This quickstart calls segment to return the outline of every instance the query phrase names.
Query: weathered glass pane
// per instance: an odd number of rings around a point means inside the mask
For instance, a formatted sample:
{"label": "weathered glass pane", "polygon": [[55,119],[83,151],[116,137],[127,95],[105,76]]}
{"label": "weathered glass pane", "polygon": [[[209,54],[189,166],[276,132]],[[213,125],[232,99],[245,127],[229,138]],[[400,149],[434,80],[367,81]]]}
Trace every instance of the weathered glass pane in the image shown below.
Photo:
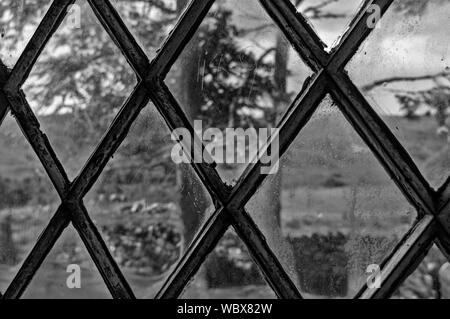
{"label": "weathered glass pane", "polygon": [[43,131],[48,136],[53,147],[71,179],[75,178],[91,154],[124,102],[128,98],[137,82],[136,77],[120,51],[103,28],[86,1],[76,1],[66,18],[44,49],[24,86],[24,90],[29,103],[38,116]]}
{"label": "weathered glass pane", "polygon": [[[195,125],[198,134],[207,145],[214,146],[216,150],[210,154],[218,165],[219,174],[226,183],[234,185],[240,176],[235,174],[236,169],[242,171],[246,165],[253,161],[256,154],[253,150],[259,146],[253,141],[260,136],[259,129],[273,128],[301,90],[304,80],[313,73],[302,61],[258,1],[225,0],[216,2],[201,25],[168,75],[166,82],[171,91],[185,112]],[[239,145],[235,139],[247,139],[246,143]],[[233,133],[227,133],[227,129],[232,129]]]}
{"label": "weathered glass pane", "polygon": [[448,35],[450,7],[448,1],[434,0],[430,1],[408,1],[393,5],[360,48],[347,67],[350,76],[364,94],[374,109],[384,120],[409,153],[432,187],[439,188],[448,177],[449,159],[448,135],[449,131],[448,111],[450,103],[450,64]]}
{"label": "weathered glass pane", "polygon": [[307,297],[320,298],[353,297],[366,281],[369,275],[365,273],[370,265],[380,265],[412,225],[416,217],[415,211],[409,204],[367,147],[331,100],[327,98],[322,103],[310,121],[295,140],[286,154],[282,157],[280,168],[277,174],[267,176],[267,180],[246,207],[262,230],[272,248],[293,280]]}
{"label": "weathered glass pane", "polygon": [[86,205],[102,234],[114,258],[121,268],[138,298],[153,298],[159,290],[207,217],[215,210],[212,201],[193,170],[188,164],[175,165],[170,155],[174,146],[169,130],[154,106],[150,104],[140,114],[122,145],[108,164],[99,181],[89,193],[85,201]]}
{"label": "weathered glass pane", "polygon": [[44,16],[52,1],[50,0],[5,0],[0,2],[0,58],[4,64],[10,68],[12,68],[18,59],[40,22]]}
{"label": "weathered glass pane", "polygon": [[321,1],[315,0],[290,0],[301,14],[302,13],[311,23],[318,35],[326,45],[328,50],[334,47],[338,42],[346,30],[346,28],[352,19],[354,15],[358,12],[359,6],[362,2],[361,0],[335,0],[329,1],[325,0]]}

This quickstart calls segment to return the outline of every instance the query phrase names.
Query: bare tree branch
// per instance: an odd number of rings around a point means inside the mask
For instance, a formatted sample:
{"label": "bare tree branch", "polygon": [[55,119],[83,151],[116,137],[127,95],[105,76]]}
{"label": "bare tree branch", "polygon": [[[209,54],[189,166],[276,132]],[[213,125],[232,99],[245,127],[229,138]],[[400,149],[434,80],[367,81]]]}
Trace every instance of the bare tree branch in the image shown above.
{"label": "bare tree branch", "polygon": [[414,76],[410,77],[406,76],[400,76],[381,79],[373,82],[373,83],[366,85],[362,87],[362,90],[367,92],[372,90],[387,83],[402,82],[413,82],[423,80],[434,80],[440,77],[445,77],[449,78],[450,74],[446,72],[440,72],[440,73],[428,75],[418,76]]}

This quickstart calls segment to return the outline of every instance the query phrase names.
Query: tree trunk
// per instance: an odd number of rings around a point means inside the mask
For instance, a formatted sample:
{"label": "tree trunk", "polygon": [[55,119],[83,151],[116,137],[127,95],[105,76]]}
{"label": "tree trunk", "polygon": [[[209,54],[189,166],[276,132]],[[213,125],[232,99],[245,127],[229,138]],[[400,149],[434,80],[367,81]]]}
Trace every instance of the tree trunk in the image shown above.
{"label": "tree trunk", "polygon": [[8,214],[8,215],[3,218],[0,222],[0,264],[14,266],[18,263],[18,254],[15,246],[13,241],[12,220],[12,216]]}
{"label": "tree trunk", "polygon": [[[264,229],[267,239],[273,249],[293,281],[297,283],[298,279],[296,268],[295,256],[292,245],[283,233],[282,228],[281,214],[282,206],[282,180],[283,160],[280,158],[280,170],[276,175],[267,176],[267,180],[260,189],[253,202],[254,206],[252,210],[255,218],[260,226]],[[289,50],[290,46],[283,34],[279,31],[276,39],[275,62],[274,80],[277,90],[275,96],[273,97],[276,116],[275,115],[275,122],[271,124],[275,127],[282,116],[289,106],[290,102],[287,85],[288,77]]]}
{"label": "tree trunk", "polygon": [[[281,209],[281,172],[270,176],[259,192],[256,198],[257,207],[249,205],[254,217],[267,236],[272,245],[272,249],[276,252],[292,277],[296,278],[294,267],[295,263],[291,246],[287,242],[282,234],[280,213]],[[191,119],[195,119],[201,106],[202,96],[201,83],[199,75],[202,55],[198,43],[198,39],[194,36],[184,51],[176,67],[178,68],[177,81],[179,91],[177,95],[187,114]],[[184,235],[186,245],[189,245],[204,218],[209,205],[202,187],[189,165],[181,165],[179,171],[179,179],[181,195],[180,202],[182,219],[185,230]],[[289,47],[281,32],[277,38],[275,63],[276,67],[274,80],[278,88],[278,93],[273,98],[274,106],[279,116],[287,108],[288,102],[287,87]],[[218,170],[225,175],[232,175],[237,179],[242,172],[242,166],[230,172],[228,168],[219,166]],[[183,9],[188,0],[178,0],[178,8]],[[277,123],[271,123],[272,127]],[[201,272],[198,277],[202,277]]]}
{"label": "tree trunk", "polygon": [[[267,176],[265,181],[253,198],[249,202],[246,207],[254,220],[261,229],[271,248],[277,256],[293,281],[297,283],[298,279],[296,268],[296,264],[293,249],[291,244],[285,237],[282,231],[281,217],[282,171],[282,163],[280,159],[280,171],[276,174]],[[273,123],[269,123],[269,126],[275,126],[289,105],[290,100],[287,91],[289,53],[289,45],[280,31],[276,40],[274,81],[278,91],[273,95],[273,102],[276,115]],[[228,175],[227,180],[238,179],[241,175],[246,167],[240,166],[233,171],[231,177],[229,171],[221,171],[222,175]]]}
{"label": "tree trunk", "polygon": [[[184,237],[185,249],[189,246],[205,216],[205,212],[209,207],[209,203],[201,183],[197,177],[193,169],[187,164],[183,164],[179,166],[178,174],[178,178],[180,193],[180,200],[181,214],[184,227]],[[199,64],[202,54],[199,48],[198,39],[195,35],[184,50],[175,66],[178,70],[176,79],[178,92],[175,92],[179,101],[190,119],[195,119],[201,106],[202,96],[201,84],[199,80]],[[177,0],[177,7],[180,14],[189,1],[187,0]]]}

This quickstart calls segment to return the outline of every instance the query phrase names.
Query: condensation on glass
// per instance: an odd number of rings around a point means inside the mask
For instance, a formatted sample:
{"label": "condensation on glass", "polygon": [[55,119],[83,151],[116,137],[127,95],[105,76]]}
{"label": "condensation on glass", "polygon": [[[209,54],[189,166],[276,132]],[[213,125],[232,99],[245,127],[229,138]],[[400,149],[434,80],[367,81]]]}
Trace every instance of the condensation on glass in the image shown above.
{"label": "condensation on glass", "polygon": [[347,67],[349,74],[374,108],[407,150],[432,186],[438,190],[449,176],[448,124],[447,111],[450,104],[448,97],[450,90],[450,72],[449,43],[446,31],[449,27],[450,4],[445,1],[429,0],[425,11],[405,11],[395,6],[387,12],[374,31],[363,44]]}
{"label": "condensation on glass", "polygon": [[366,273],[371,265],[380,265],[416,221],[416,213],[374,157],[371,152],[328,96],[321,104],[311,119],[293,143],[288,151],[281,159],[281,169],[279,174],[269,177],[246,207],[261,229],[275,252],[304,296],[312,298],[320,298],[327,297],[338,298],[344,297],[351,298],[365,285],[371,272]]}

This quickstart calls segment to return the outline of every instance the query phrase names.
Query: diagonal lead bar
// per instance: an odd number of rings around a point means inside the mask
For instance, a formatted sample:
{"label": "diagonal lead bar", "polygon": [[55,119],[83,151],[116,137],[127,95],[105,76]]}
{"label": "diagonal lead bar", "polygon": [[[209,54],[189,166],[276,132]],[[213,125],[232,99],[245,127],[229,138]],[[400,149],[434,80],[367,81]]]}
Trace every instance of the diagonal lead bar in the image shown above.
{"label": "diagonal lead bar", "polygon": [[321,70],[323,66],[329,61],[329,55],[325,50],[326,46],[317,35],[308,21],[304,16],[298,13],[293,3],[289,0],[259,0],[260,3],[282,31],[286,37],[296,50],[303,60],[313,71],[317,72]]}
{"label": "diagonal lead bar", "polygon": [[343,68],[351,59],[368,36],[375,30],[369,26],[368,22],[372,13],[368,10],[376,5],[380,10],[380,18],[382,18],[393,2],[395,0],[365,0],[360,10],[337,46],[332,51],[333,58],[330,62],[327,68],[330,70],[336,71]]}
{"label": "diagonal lead bar", "polygon": [[[148,102],[148,97],[142,83],[134,92],[132,96],[125,104],[119,113],[108,132],[84,168],[67,193],[69,182],[65,180],[64,185],[57,189],[65,203],[81,200],[81,192],[86,192],[95,181],[111,156],[126,136],[129,128],[141,110]],[[71,212],[71,219],[79,233],[112,294],[115,298],[134,298],[132,291],[106,247],[94,224],[90,220],[84,207],[79,201],[74,204],[70,204]],[[34,116],[31,110],[27,104],[16,104],[20,111],[18,121],[28,135],[37,138],[41,137],[36,141],[31,138],[31,145],[42,145],[43,133],[39,131],[37,120],[31,121],[26,117],[20,115],[22,111],[30,116]],[[33,264],[37,264],[46,257],[49,251],[40,249],[44,238],[51,238],[55,242],[60,234],[51,230],[58,226],[55,223],[60,220],[55,217],[44,232],[28,259],[37,261]],[[59,167],[53,173],[59,181],[65,176],[64,168],[54,163],[60,163],[49,145],[48,148],[36,148],[35,151],[39,157],[45,159],[43,163],[44,167]],[[19,288],[15,291],[22,292],[34,274],[28,270],[30,266],[24,264],[11,285]],[[24,96],[20,96],[22,102],[26,103]]]}
{"label": "diagonal lead bar", "polygon": [[67,14],[68,9],[76,0],[54,0],[51,5],[36,31],[24,50],[12,71],[8,81],[4,89],[7,93],[11,93],[17,91],[22,85],[27,78],[34,64],[47,43],[61,23]]}
{"label": "diagonal lead bar", "polygon": [[[324,63],[324,57],[318,56],[310,63],[323,63],[322,67],[337,84],[340,90],[340,95],[334,90],[335,96],[342,98],[346,96],[352,98],[348,110],[355,109],[354,112],[364,113],[359,126],[355,127],[371,150],[377,150],[375,154],[410,202],[422,212],[432,213],[434,209],[432,189],[424,178],[407,152],[376,113],[369,110],[371,106],[360,93],[348,77],[343,73],[342,69],[363,42],[373,30],[368,25],[369,14],[368,7],[379,6],[382,16],[392,4],[392,0],[369,0],[364,3],[359,12],[337,46],[333,50],[329,60]],[[315,40],[317,36],[304,20],[301,14],[298,14],[299,18],[295,28],[303,31],[294,33],[303,43],[308,43],[315,48],[308,51],[304,48],[304,56],[309,52],[319,52],[323,47]],[[378,140],[367,136],[378,137],[381,133],[383,137]],[[361,134],[368,131],[370,134]],[[388,160],[394,157],[394,161]],[[357,122],[353,121],[352,126]],[[390,145],[389,150],[386,145]],[[403,169],[398,169],[399,165]]]}
{"label": "diagonal lead bar", "polygon": [[188,284],[198,271],[206,258],[214,249],[229,227],[231,222],[228,215],[223,213],[223,209],[219,209],[212,215],[195,237],[193,242],[176,266],[172,273],[156,296],[156,299],[176,299],[182,294]]}
{"label": "diagonal lead bar", "polygon": [[[246,181],[239,183],[234,190],[232,194],[241,194],[242,200],[240,201],[236,200],[233,196],[230,198],[230,205],[236,205],[232,207],[237,210],[238,210],[242,204],[246,202],[252,194],[252,190],[257,188],[262,182],[264,178],[261,178],[260,174],[256,173],[255,174],[257,165],[253,166],[255,167],[249,169],[249,172],[247,176],[254,176],[253,179],[249,179]],[[250,190],[249,192],[241,191],[246,189]],[[304,37],[309,32],[303,33]],[[249,247],[254,247],[254,245],[250,244]],[[292,119],[294,117],[287,117],[288,119]],[[313,35],[309,40],[314,39]],[[323,50],[321,47],[317,51]],[[304,54],[303,56],[308,56],[308,54]],[[315,45],[319,45],[316,41]],[[316,57],[319,61],[321,59]],[[321,75],[325,78],[327,76]],[[322,57],[322,63],[324,60]],[[245,181],[245,175],[243,178]],[[287,125],[283,127],[288,127]],[[300,108],[300,106],[297,107]],[[307,30],[310,31],[312,30]],[[306,42],[308,41],[303,41]]]}
{"label": "diagonal lead bar", "polygon": [[133,36],[121,18],[119,14],[109,0],[88,0],[89,3],[97,17],[102,24],[104,28],[120,49],[122,53],[126,58],[140,79],[144,79],[149,69],[149,65],[150,63],[146,55]]}
{"label": "diagonal lead bar", "polygon": [[[300,294],[271,251],[257,227],[244,210],[238,207],[233,215],[233,225],[238,233],[242,235],[243,239],[266,278],[274,289],[278,295],[284,298],[301,298]],[[288,118],[282,129],[282,148],[284,152],[297,134],[291,130],[300,130],[306,123],[318,105],[322,100],[325,94],[325,81],[316,80],[311,82],[313,89],[306,90],[307,94],[301,96],[297,99],[297,103],[301,105],[301,101],[306,101],[302,109],[296,108],[298,114]],[[171,277],[158,296],[163,297],[173,297],[180,293],[180,289],[177,289],[180,280],[183,282],[189,282],[189,278],[179,276],[186,276],[193,275],[191,269],[197,269],[206,257],[189,250],[187,255],[192,257],[183,260],[175,272],[178,276]],[[177,108],[177,103],[165,88],[158,87],[156,99],[153,101],[165,118],[172,129],[178,127],[191,127],[187,118],[180,119],[178,114],[184,114],[178,109],[173,110],[174,104]],[[204,182],[205,186],[222,184],[221,181],[211,183],[210,176],[218,173],[213,173],[200,176]],[[234,200],[225,201],[223,196],[214,191],[210,194],[215,198],[219,198],[220,202],[224,205],[235,202]],[[205,229],[200,236],[213,232],[218,225],[212,224],[210,230]],[[201,237],[197,237],[196,242],[192,247],[202,247]],[[257,183],[245,183],[245,185],[253,185],[255,191],[259,184]],[[204,166],[200,166],[196,171],[204,171]],[[200,250],[200,253],[207,253],[208,249]],[[242,190],[238,185],[236,189]],[[253,176],[259,176],[258,172]],[[235,193],[240,194],[240,190]],[[224,211],[222,214],[228,213]],[[248,219],[243,217],[248,216]]]}
{"label": "diagonal lead bar", "polygon": [[66,194],[68,186],[70,182],[61,163],[57,157],[47,137],[40,128],[39,122],[28,103],[23,92],[21,91],[15,94],[7,93],[7,97],[11,111],[18,123],[27,140],[37,155],[51,180],[60,197],[63,198]]}
{"label": "diagonal lead bar", "polygon": [[290,277],[286,272],[279,260],[272,250],[268,243],[251,216],[243,209],[234,211],[230,211],[231,215],[233,228],[247,247],[255,262],[259,267],[267,281],[279,298],[284,299],[303,299],[303,297]]}
{"label": "diagonal lead bar", "polygon": [[[407,152],[378,116],[375,112],[365,111],[371,108],[364,97],[360,96],[359,104],[355,106],[356,103],[351,104],[350,108],[358,109],[366,115],[360,122],[360,126],[356,128],[360,135],[364,131],[370,134],[362,134],[362,137],[372,150],[376,149],[380,151],[375,153],[382,164],[406,196],[420,212],[432,213],[434,208],[433,201],[433,191],[421,174]],[[344,77],[340,70],[342,66],[337,64],[347,62],[349,58],[348,50],[352,51],[352,55],[372,30],[367,23],[367,9],[373,5],[379,6],[383,15],[393,0],[375,0],[365,2],[357,16],[328,61],[322,56],[311,57],[310,64],[323,63],[323,70],[328,73],[333,80],[351,86],[351,82],[347,77],[345,81],[335,79],[339,76]],[[305,21],[301,14],[298,14],[298,22],[294,22],[296,30],[300,30],[291,36],[300,38],[298,42],[309,43],[314,49],[301,47],[306,57],[312,52],[319,52],[324,49],[318,41],[317,36]],[[275,4],[268,0],[260,0],[265,2],[265,8],[269,10],[278,10],[275,14],[284,16],[285,12],[277,9]],[[360,93],[356,90],[341,90],[340,96],[355,95]],[[382,143],[373,138],[369,140],[368,136],[377,137],[379,132],[383,133]],[[292,15],[292,10],[287,9],[288,15]],[[385,145],[394,145],[395,147],[386,148]],[[393,156],[395,161],[387,160]],[[399,165],[403,169],[397,169]],[[369,128],[366,123],[371,124]],[[333,66],[332,70],[329,65]]]}
{"label": "diagonal lead bar", "polygon": [[70,192],[79,200],[87,194],[100,175],[110,159],[121,144],[127,135],[129,130],[141,111],[149,103],[149,98],[148,89],[142,81],[138,85],[114,119],[107,132],[103,137],[93,153],[78,176],[73,183]]}
{"label": "diagonal lead bar", "polygon": [[150,80],[155,77],[164,78],[176,60],[193,36],[215,1],[216,0],[192,0],[179,19],[178,22],[161,48],[157,56],[151,63],[151,68],[149,76]]}
{"label": "diagonal lead bar", "polygon": [[381,287],[378,289],[370,289],[367,285],[357,294],[355,298],[366,299],[381,299],[388,298],[394,293],[397,288],[408,275],[413,272],[425,257],[431,246],[436,232],[436,222],[433,216],[426,215],[406,237],[405,241],[398,245],[392,256],[388,259],[383,268],[381,274]]}
{"label": "diagonal lead bar", "polygon": [[440,227],[438,228],[437,241],[437,245],[450,262],[450,201],[445,197],[445,192],[437,195],[441,195],[437,198],[437,202],[438,210],[437,219],[440,223]]}
{"label": "diagonal lead bar", "polygon": [[71,202],[66,204],[68,209],[71,213],[72,222],[79,234],[95,264],[105,282],[105,283],[115,299],[133,299],[135,298],[132,290],[114,259],[111,255],[100,233],[89,216],[85,206],[79,203]]}
{"label": "diagonal lead bar", "polygon": [[222,208],[216,211],[195,237],[193,242],[159,292],[156,297],[158,299],[176,299],[181,295],[188,284],[198,271],[203,263],[218,243],[225,233],[229,226],[233,227],[248,248],[251,255],[255,262],[260,268],[265,278],[279,298],[288,299],[302,299],[302,296],[291,279],[284,270],[276,256],[272,251],[264,237],[250,216],[242,209],[238,211],[230,213]]}
{"label": "diagonal lead bar", "polygon": [[171,131],[173,131],[179,128],[186,128],[190,133],[193,138],[191,150],[192,152],[188,155],[192,160],[192,165],[198,176],[214,200],[215,199],[225,200],[229,195],[228,186],[225,186],[220,176],[214,167],[215,163],[209,164],[202,161],[198,164],[195,160],[197,153],[202,159],[205,152],[205,146],[200,140],[191,123],[181,107],[171,93],[165,84],[160,81],[150,82],[149,86],[152,88],[151,94],[152,101],[165,121]]}
{"label": "diagonal lead bar", "polygon": [[61,206],[52,218],[46,228],[40,236],[36,244],[28,255],[15,277],[8,287],[2,299],[17,299],[21,297],[25,291],[32,279],[59,238],[70,222],[70,213]]}
{"label": "diagonal lead bar", "polygon": [[[29,142],[32,146],[52,180],[58,193],[63,200],[67,201],[72,195],[67,196],[67,190],[70,185],[66,174],[56,155],[50,145],[45,135],[40,131],[38,122],[28,105],[25,98],[20,91],[19,94],[14,96],[9,97],[11,108],[18,121],[18,122]],[[72,219],[75,225],[80,229],[86,229],[93,233],[97,237],[97,241],[86,242],[89,252],[98,252],[95,249],[98,242],[102,242],[101,236],[96,233],[95,225],[87,223],[85,228],[78,224],[78,220],[73,218],[77,214],[63,214],[59,208],[56,216],[52,220],[39,239],[36,245],[11,284],[11,292],[6,295],[15,297],[21,294],[32,279],[37,269],[30,271],[30,267],[38,267],[48,254],[49,249],[41,249],[47,245],[50,249],[58,238],[66,224]],[[132,297],[131,290],[120,272],[110,272],[107,276],[103,277],[113,296],[120,298],[126,295]],[[106,269],[119,270],[108,250],[99,254],[91,255],[95,263]],[[64,217],[71,216],[71,218],[63,221],[60,215]],[[106,274],[100,269],[99,269],[104,276]],[[84,234],[80,234],[83,238]],[[116,283],[120,281],[120,285]]]}
{"label": "diagonal lead bar", "polygon": [[[78,197],[76,193],[67,194],[70,184],[69,180],[65,171],[44,133],[40,129],[40,124],[27,102],[23,92],[15,92],[7,91],[6,94],[10,107],[20,126],[25,136],[38,156],[40,160],[62,200],[66,203]],[[102,265],[100,272],[104,275],[104,279],[113,296],[120,298],[127,296],[132,298],[133,294],[128,284],[125,280],[108,250],[99,253],[98,247],[102,248],[107,246],[103,242],[93,223],[86,222],[86,227],[82,227],[78,224],[79,220],[73,219],[76,214],[72,213],[71,216],[77,229],[92,233],[96,240],[85,242],[89,251],[98,254],[92,254],[91,256],[97,265]],[[17,293],[9,294],[15,296],[24,291],[37,269],[33,272],[28,271],[30,265],[24,264],[19,271],[12,283],[14,289]],[[53,218],[49,226],[45,230],[43,235],[40,239],[41,243],[44,239],[52,238],[47,242],[55,242],[59,238],[60,232],[52,232],[53,229],[61,229],[60,224],[55,224],[61,219]],[[33,265],[40,265],[47,255],[50,250],[34,249],[27,260]],[[27,63],[27,60],[22,60],[16,64],[16,69],[20,69],[20,63]],[[107,275],[101,269],[112,269]],[[109,135],[115,137],[115,131],[111,131]],[[43,247],[38,241],[37,248]],[[86,234],[80,234],[83,238]],[[81,218],[86,216],[75,216]],[[122,126],[126,129],[126,125]]]}
{"label": "diagonal lead bar", "polygon": [[[3,122],[5,118],[9,111],[9,104],[7,100],[6,96],[3,91],[4,90],[0,90],[0,127]],[[10,73],[10,72],[6,66],[0,58],[0,87],[3,87],[6,83],[9,77]]]}
{"label": "diagonal lead bar", "polygon": [[[342,69],[363,42],[373,30],[367,23],[369,16],[368,8],[372,6],[378,6],[383,16],[391,4],[393,0],[371,0],[365,2],[357,15],[337,46],[333,50],[329,60],[324,63],[324,58],[317,55],[312,63],[322,63],[323,68],[338,85],[341,90],[339,95],[341,99],[346,95],[352,99],[348,109],[363,113],[359,126],[355,127],[371,150],[376,150],[375,154],[410,202],[421,212],[432,213],[434,209],[433,198],[433,191],[407,152],[376,113],[372,111],[371,106],[360,93],[347,76],[343,74]],[[300,13],[296,29],[304,31],[295,33],[296,37],[300,37],[302,41],[316,47],[312,52],[320,51],[322,47],[315,39],[316,34],[308,26]],[[352,126],[357,122],[353,121]],[[398,169],[399,165],[403,169]]]}
{"label": "diagonal lead bar", "polygon": [[294,101],[294,105],[293,112],[286,117],[284,121],[280,124],[280,128],[261,151],[258,159],[255,164],[250,165],[238,181],[232,193],[232,197],[228,203],[232,209],[236,210],[245,205],[264,181],[267,176],[261,174],[262,163],[260,159],[263,155],[267,153],[269,146],[274,139],[279,139],[279,157],[282,157],[298,135],[308,122],[322,101],[326,94],[326,89],[327,81],[325,73],[319,72],[313,79],[306,90]]}
{"label": "diagonal lead bar", "polygon": [[[62,1],[57,5],[53,3],[46,16],[19,60],[8,82],[10,86],[5,88],[9,95],[9,99],[16,102],[16,113],[21,115],[20,125],[24,128],[24,132],[41,160],[61,197],[68,202],[82,198],[89,188],[93,184],[111,156],[126,135],[132,123],[142,109],[148,102],[148,96],[142,86],[140,92],[135,92],[122,109],[104,138],[83,170],[70,193],[66,194],[69,183],[68,178],[45,136],[39,129],[39,124],[21,92],[15,94],[16,82],[21,84],[28,75],[34,63],[48,40],[57,28],[64,17],[71,2],[65,1],[66,6],[61,7]],[[100,235],[91,221],[82,204],[76,205],[70,205],[73,209],[72,216],[75,225],[112,293],[116,298],[133,297],[132,292],[109,253]],[[44,259],[49,252],[41,249],[34,249],[29,257],[30,264],[23,266],[13,282],[12,287],[21,287],[15,291],[23,292],[33,275],[27,270],[34,260],[39,261]],[[58,232],[51,232],[59,219],[54,217],[41,238],[50,238],[55,242],[59,236]],[[114,38],[119,45],[122,51],[128,51],[127,44],[134,44],[132,36],[128,33],[124,32],[121,39]],[[134,60],[132,64],[138,67],[148,67],[148,62],[142,52],[135,50],[141,62]],[[116,22],[115,31],[123,26],[119,18]],[[61,216],[61,206],[56,215]],[[43,144],[44,148],[34,147]],[[101,17],[108,20],[107,15]],[[117,14],[114,9],[112,14]]]}
{"label": "diagonal lead bar", "polygon": [[[63,168],[44,134],[40,131],[38,122],[21,91],[17,94],[8,97],[13,112],[26,136],[52,180],[60,196],[66,203],[78,198],[79,194],[73,191],[67,194],[70,184]],[[132,292],[108,250],[102,250],[106,247],[94,224],[90,222],[83,206],[80,203],[78,209],[72,212],[71,217],[82,238],[88,238],[92,240],[84,241],[96,265],[101,265],[99,269],[107,285],[114,297],[121,298],[126,297],[133,298]],[[148,101],[148,97],[140,100],[141,104],[129,106],[134,100],[130,99],[121,112],[122,117],[115,121],[120,128],[117,133],[114,129],[107,134],[106,143],[100,146],[117,147],[126,134],[131,123]],[[55,242],[59,236],[61,232],[54,232],[53,229],[61,229],[60,218],[54,218],[46,229],[27,260],[33,265],[39,265],[46,256],[49,250],[41,249],[43,242]],[[20,270],[12,284],[13,290],[17,293],[7,294],[16,296],[24,290],[34,274],[29,271],[30,265],[24,264]],[[110,154],[100,147],[97,151],[101,155],[92,157],[90,163],[99,164],[98,170],[105,165],[110,156],[104,156]],[[131,119],[122,115],[132,113]],[[94,178],[99,175],[94,175],[89,182],[93,183]],[[74,186],[80,185],[78,181]],[[131,122],[128,126],[126,121]]]}
{"label": "diagonal lead bar", "polygon": [[346,75],[342,74],[334,75],[336,80],[330,88],[334,100],[345,116],[363,139],[387,171],[397,185],[411,204],[417,209],[419,214],[434,214],[434,203],[433,199],[434,195],[431,188],[420,172],[409,155],[392,133],[384,122],[373,109],[362,94]]}
{"label": "diagonal lead bar", "polygon": [[[225,231],[231,224],[221,224],[222,215],[230,215],[227,211],[220,209],[215,213],[221,217],[216,220],[211,220],[202,230],[188,250],[185,257],[175,270],[173,275],[168,280],[158,295],[159,298],[176,298],[182,292],[180,283],[188,283],[192,277],[207,257],[208,253],[213,249],[222,236],[221,231]],[[263,244],[265,240],[255,224],[248,222],[248,218],[238,223],[239,217],[232,219],[232,224],[239,233],[249,235],[243,238],[256,262],[260,267],[265,277],[276,293],[284,298],[301,298],[300,294],[268,246]],[[194,136],[196,133],[188,119],[165,85],[155,83],[151,86],[156,89],[152,95],[153,102],[160,112],[168,125],[172,130],[179,127],[187,128]],[[224,184],[214,168],[204,163],[191,163],[197,174],[213,199],[223,207],[230,202],[228,186]],[[193,153],[203,150],[204,145],[194,145]],[[243,209],[239,209],[237,215],[247,214]],[[205,236],[214,240],[204,240]],[[194,159],[194,154],[189,155]],[[208,245],[215,244],[212,248]]]}

